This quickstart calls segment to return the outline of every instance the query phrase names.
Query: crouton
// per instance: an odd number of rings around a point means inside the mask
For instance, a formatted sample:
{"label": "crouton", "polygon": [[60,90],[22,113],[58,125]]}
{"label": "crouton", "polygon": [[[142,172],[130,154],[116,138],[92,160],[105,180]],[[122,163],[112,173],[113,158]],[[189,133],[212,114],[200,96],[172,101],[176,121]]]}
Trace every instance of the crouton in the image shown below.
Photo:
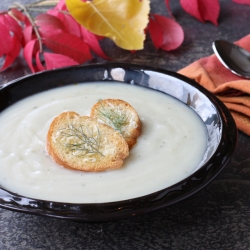
{"label": "crouton", "polygon": [[102,171],[119,168],[123,164],[123,160],[129,155],[129,149],[125,140],[118,131],[114,131],[113,128],[101,123],[94,119],[86,116],[81,116],[74,112],[64,112],[56,117],[51,124],[47,136],[46,148],[48,153],[56,163],[66,168],[83,171]]}
{"label": "crouton", "polygon": [[96,119],[100,122],[105,124],[113,128],[114,130],[119,132],[124,138],[128,144],[130,150],[136,143],[138,137],[141,133],[141,123],[138,115],[135,109],[128,103],[122,100],[116,99],[105,99],[99,101],[93,106],[91,110],[90,117]]}

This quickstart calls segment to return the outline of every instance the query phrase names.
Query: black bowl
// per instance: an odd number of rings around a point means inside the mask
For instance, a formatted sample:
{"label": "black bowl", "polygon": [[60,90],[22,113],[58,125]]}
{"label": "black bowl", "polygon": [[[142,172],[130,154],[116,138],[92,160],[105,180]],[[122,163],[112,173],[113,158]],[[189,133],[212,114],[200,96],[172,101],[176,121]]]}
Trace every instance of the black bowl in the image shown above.
{"label": "black bowl", "polygon": [[77,83],[78,82],[111,81],[121,82],[138,85],[157,90],[171,95],[192,108],[201,118],[207,128],[208,134],[207,149],[202,163],[196,171],[190,176],[174,185],[150,194],[140,197],[122,201],[102,203],[82,204],[65,203],[33,199],[15,194],[5,189],[0,187],[0,207],[26,213],[86,222],[107,221],[127,218],[145,213],[171,205],[186,198],[200,190],[213,180],[225,166],[228,162],[234,151],[237,140],[237,131],[234,120],[228,110],[221,101],[194,81],[179,74],[165,70],[135,65],[127,64],[110,63],[110,64],[95,65],[71,67],[67,68],[43,72],[21,78],[0,87],[0,112],[9,106],[21,99],[39,92],[58,87]]}

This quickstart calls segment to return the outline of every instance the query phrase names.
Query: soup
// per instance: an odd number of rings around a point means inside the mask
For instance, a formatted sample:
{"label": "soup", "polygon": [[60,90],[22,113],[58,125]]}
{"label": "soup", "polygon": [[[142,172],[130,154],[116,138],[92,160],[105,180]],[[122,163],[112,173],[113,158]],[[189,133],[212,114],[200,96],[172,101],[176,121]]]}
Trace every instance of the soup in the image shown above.
{"label": "soup", "polygon": [[[117,201],[143,196],[170,186],[184,179],[192,174],[199,165],[205,152],[207,143],[207,133],[205,125],[200,118],[191,108],[172,97],[163,93],[134,85],[110,82],[101,83],[93,82],[62,87],[43,92],[26,98],[9,107],[0,114],[0,122],[1,126],[0,135],[0,185],[4,188],[15,193],[32,198],[61,202],[80,203],[97,203]],[[103,172],[83,172],[66,169],[56,164],[46,152],[45,147],[47,133],[50,125],[55,116],[65,111],[74,111],[82,115],[89,115],[91,107],[100,99],[107,98],[121,99],[131,104],[139,114],[142,124],[142,133],[121,168]]]}

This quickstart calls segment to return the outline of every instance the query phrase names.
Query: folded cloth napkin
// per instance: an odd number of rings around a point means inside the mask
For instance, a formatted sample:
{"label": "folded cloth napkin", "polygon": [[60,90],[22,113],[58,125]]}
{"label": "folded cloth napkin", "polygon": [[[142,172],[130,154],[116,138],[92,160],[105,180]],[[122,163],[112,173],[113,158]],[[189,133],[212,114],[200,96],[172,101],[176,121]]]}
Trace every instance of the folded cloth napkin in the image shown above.
{"label": "folded cloth napkin", "polygon": [[[235,75],[225,68],[217,58],[215,54],[200,59],[192,63],[178,72],[194,80],[211,92],[217,96],[227,107],[230,111],[236,123],[237,128],[248,135],[250,135],[250,80],[245,79],[241,77]],[[250,51],[250,34],[241,39],[235,43],[249,51]]]}

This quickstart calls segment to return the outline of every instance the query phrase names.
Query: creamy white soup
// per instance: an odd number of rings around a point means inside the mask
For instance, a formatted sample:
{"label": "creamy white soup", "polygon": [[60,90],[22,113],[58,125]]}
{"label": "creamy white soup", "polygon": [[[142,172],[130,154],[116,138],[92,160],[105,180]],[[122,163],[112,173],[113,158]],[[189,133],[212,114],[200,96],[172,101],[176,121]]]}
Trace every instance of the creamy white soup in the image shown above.
{"label": "creamy white soup", "polygon": [[[5,110],[0,115],[0,185],[8,190],[18,194],[32,198],[61,202],[84,203],[96,203],[117,201],[142,196],[163,189],[180,181],[192,174],[202,160],[206,147],[207,138],[206,127],[193,110],[174,98],[162,93],[133,85],[116,83],[85,83],[55,89],[43,92],[21,100]],[[137,111],[142,122],[142,133],[129,155],[120,169],[101,172],[83,172],[66,169],[56,164],[46,152],[45,148],[46,136],[50,125],[54,117],[65,111],[74,111],[82,115],[89,115],[91,107],[100,99],[115,98],[129,102]]]}

